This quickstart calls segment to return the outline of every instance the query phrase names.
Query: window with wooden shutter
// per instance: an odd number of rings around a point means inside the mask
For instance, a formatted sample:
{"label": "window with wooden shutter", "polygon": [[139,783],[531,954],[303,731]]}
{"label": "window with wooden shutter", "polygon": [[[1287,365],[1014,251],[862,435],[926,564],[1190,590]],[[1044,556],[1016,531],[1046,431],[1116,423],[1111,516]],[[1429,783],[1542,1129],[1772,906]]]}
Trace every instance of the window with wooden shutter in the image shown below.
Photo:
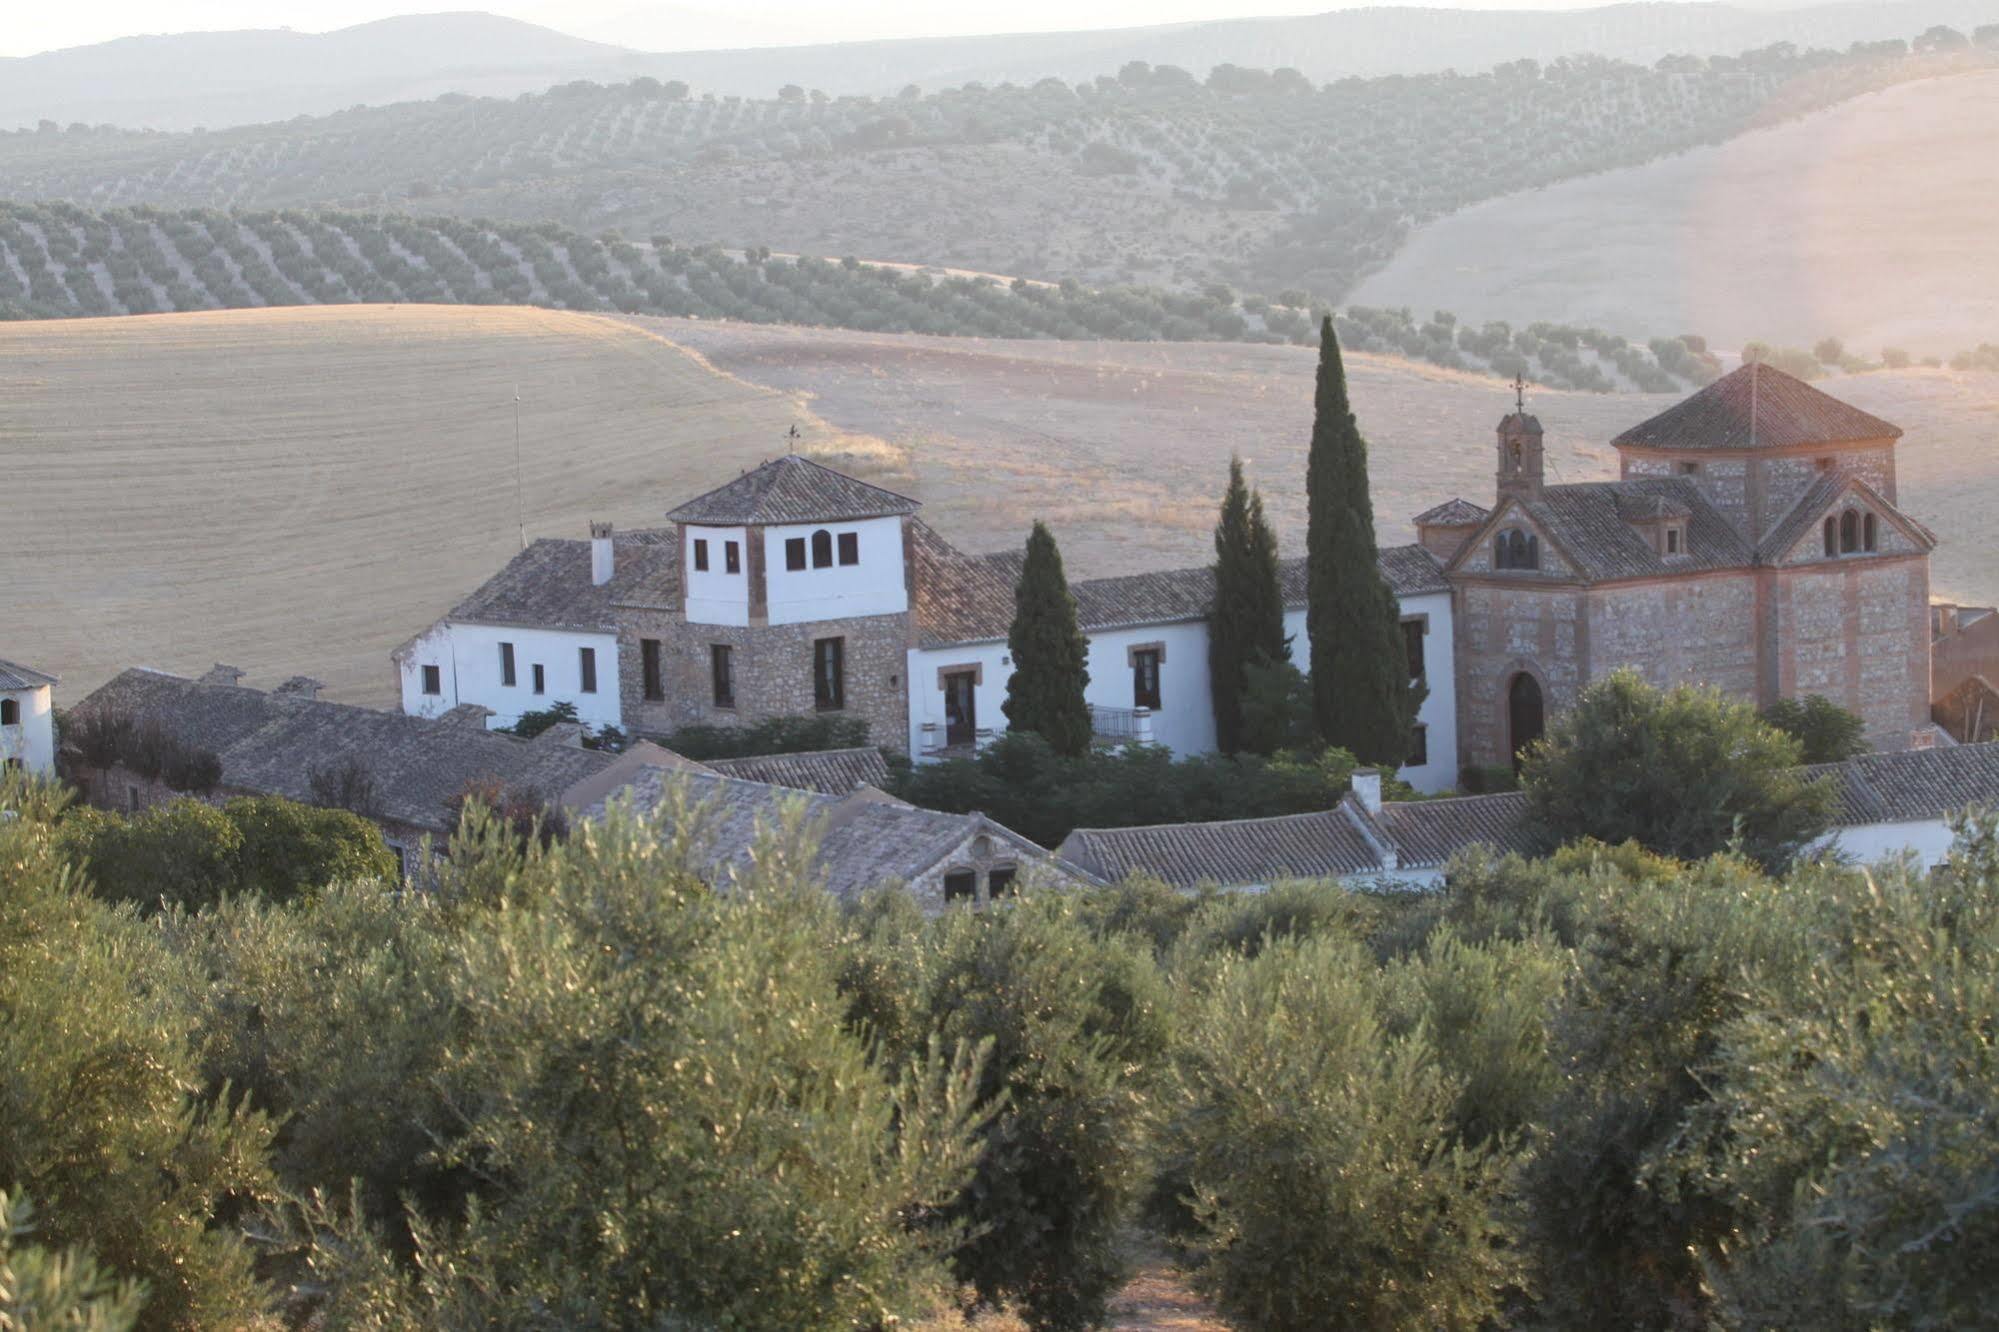
{"label": "window with wooden shutter", "polygon": [[693,544],[693,561],[695,570],[701,572],[707,571],[709,567],[708,544],[705,539],[694,539]]}
{"label": "window with wooden shutter", "polygon": [[786,557],[786,567],[788,571],[801,571],[807,568],[806,541],[803,537],[787,538],[785,545]]}
{"label": "window with wooden shutter", "polygon": [[664,699],[661,639],[641,639],[642,676],[644,698],[649,701],[660,701]]}
{"label": "window with wooden shutter", "polygon": [[814,644],[814,684],[816,708],[823,711],[844,709],[844,638],[829,638],[816,640]]}
{"label": "window with wooden shutter", "polygon": [[838,563],[842,566],[855,566],[859,563],[858,534],[853,532],[845,532],[838,535]]}

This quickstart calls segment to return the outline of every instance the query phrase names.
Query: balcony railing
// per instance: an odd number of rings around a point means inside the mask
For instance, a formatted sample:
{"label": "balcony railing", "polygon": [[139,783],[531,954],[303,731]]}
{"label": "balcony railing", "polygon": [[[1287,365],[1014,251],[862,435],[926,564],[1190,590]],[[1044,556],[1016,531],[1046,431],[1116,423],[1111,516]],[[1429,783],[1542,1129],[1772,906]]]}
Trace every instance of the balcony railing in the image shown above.
{"label": "balcony railing", "polygon": [[1153,737],[1151,708],[1125,708],[1091,705],[1092,731],[1097,741],[1111,744],[1150,743]]}

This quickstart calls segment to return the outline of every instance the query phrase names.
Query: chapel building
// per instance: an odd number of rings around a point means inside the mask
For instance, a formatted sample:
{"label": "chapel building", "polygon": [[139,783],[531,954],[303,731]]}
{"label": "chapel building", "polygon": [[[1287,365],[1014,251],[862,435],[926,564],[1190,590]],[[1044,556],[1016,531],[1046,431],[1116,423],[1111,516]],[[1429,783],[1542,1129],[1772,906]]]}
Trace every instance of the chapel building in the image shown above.
{"label": "chapel building", "polygon": [[1420,543],[1442,561],[1455,605],[1459,747],[1467,765],[1506,765],[1593,681],[1627,665],[1661,688],[1689,682],[1711,685],[1757,706],[1816,693],[1863,717],[1872,747],[1899,751],[1930,739],[1929,530],[1897,508],[1895,445],[1902,430],[1763,363],[1746,365],[1614,439],[1619,480],[1552,485],[1545,480],[1542,425],[1522,408],[1499,422],[1494,504],[1452,500],[1416,517]]}

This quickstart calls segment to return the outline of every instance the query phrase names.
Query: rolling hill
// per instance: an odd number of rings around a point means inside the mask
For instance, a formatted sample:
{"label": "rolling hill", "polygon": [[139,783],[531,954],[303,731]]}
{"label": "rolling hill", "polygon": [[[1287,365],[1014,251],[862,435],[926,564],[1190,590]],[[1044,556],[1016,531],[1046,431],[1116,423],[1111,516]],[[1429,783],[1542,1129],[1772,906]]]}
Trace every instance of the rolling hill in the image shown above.
{"label": "rolling hill", "polygon": [[[579,535],[591,518],[647,526],[673,503],[777,451],[795,422],[808,452],[924,500],[930,521],[969,551],[1011,546],[1036,515],[1054,521],[1073,573],[1119,573],[1207,560],[1212,507],[1231,450],[1249,458],[1289,549],[1302,540],[1302,455],[1309,428],[1313,353],[1303,348],[1233,344],[1113,344],[966,340],[492,308],[347,306],[0,324],[0,468],[0,555],[11,574],[0,597],[11,655],[60,672],[71,701],[128,663],[195,672],[221,658],[267,685],[299,671],[323,679],[337,698],[388,705],[393,694],[387,654],[482,580],[517,548],[512,397],[520,390],[527,535]],[[1914,370],[1842,380],[1840,393],[1905,425],[1903,503],[1943,535],[1937,591],[1989,602],[1999,581],[1974,544],[1998,483],[1981,444],[1999,421],[1999,377]],[[1354,400],[1370,441],[1383,540],[1407,540],[1407,516],[1448,495],[1489,493],[1491,429],[1511,394],[1491,380],[1359,353],[1348,359]],[[1579,480],[1609,469],[1608,437],[1669,399],[1544,392],[1534,395],[1558,476]]]}
{"label": "rolling hill", "polygon": [[1396,257],[1357,287],[1352,299],[1370,305],[1444,306],[1473,321],[1527,308],[1553,319],[1619,328],[1641,319],[1653,327],[1697,329],[1721,348],[1756,339],[1806,347],[1829,334],[1871,357],[1886,345],[1938,356],[1999,338],[1999,255],[1991,243],[1992,200],[1999,197],[1999,72],[1911,83],[1684,155],[1503,197],[1458,212],[1417,230]]}
{"label": "rolling hill", "polygon": [[[1576,10],[1502,10],[1374,6],[1293,18],[1253,18],[1091,31],[841,42],[702,51],[683,49],[713,26],[690,22],[672,6],[639,6],[592,30],[597,42],[480,12],[414,15],[318,34],[273,30],[145,36],[0,61],[0,129],[46,120],[160,129],[218,128],[454,92],[505,97],[574,79],[677,78],[718,96],[767,97],[788,83],[840,96],[887,97],[911,83],[934,89],[972,82],[1031,84],[1049,76],[1072,82],[1114,73],[1132,61],[1173,66],[1204,76],[1214,64],[1294,68],[1311,80],[1488,69],[1523,57],[1546,61],[1592,54],[1649,65],[1667,54],[1725,55],[1781,42],[1843,50],[1853,43],[1909,37],[1939,23],[1965,30],[1999,20],[1995,0],[1878,0],[1775,7],[1650,1]],[[536,12],[561,27],[561,7]]]}

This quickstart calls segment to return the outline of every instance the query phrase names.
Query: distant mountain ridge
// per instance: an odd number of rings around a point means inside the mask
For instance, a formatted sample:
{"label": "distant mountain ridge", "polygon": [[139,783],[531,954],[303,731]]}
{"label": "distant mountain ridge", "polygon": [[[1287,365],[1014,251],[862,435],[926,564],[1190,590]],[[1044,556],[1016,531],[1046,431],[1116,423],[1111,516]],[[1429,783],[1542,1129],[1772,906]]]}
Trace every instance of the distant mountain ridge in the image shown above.
{"label": "distant mountain ridge", "polygon": [[699,92],[767,97],[787,83],[841,95],[889,95],[912,83],[932,90],[973,81],[1031,83],[1050,76],[1073,82],[1113,73],[1130,61],[1180,66],[1201,77],[1215,64],[1296,68],[1313,80],[1457,69],[1469,73],[1523,57],[1544,61],[1588,53],[1648,64],[1669,53],[1720,55],[1782,42],[1842,49],[1854,42],[1902,38],[1938,23],[1964,30],[1999,21],[1999,0],[1867,0],[1778,10],[1654,0],[1569,11],[1370,7],[1297,18],[1240,19],[1109,30],[859,42],[723,51],[644,53],[481,12],[411,15],[315,35],[272,30],[139,37],[0,61],[0,129],[31,126],[41,120],[163,129],[219,128],[456,93],[504,97],[574,80],[621,81],[644,75],[687,81]]}

